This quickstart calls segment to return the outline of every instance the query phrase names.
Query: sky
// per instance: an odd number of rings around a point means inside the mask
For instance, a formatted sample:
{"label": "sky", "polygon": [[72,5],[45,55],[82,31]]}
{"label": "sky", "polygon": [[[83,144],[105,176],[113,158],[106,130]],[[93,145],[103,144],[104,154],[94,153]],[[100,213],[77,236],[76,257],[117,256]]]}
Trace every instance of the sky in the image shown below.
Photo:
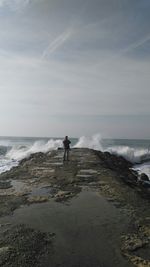
{"label": "sky", "polygon": [[1,136],[54,136],[59,137],[67,135],[77,137],[84,135],[89,136],[99,132],[103,137],[116,138],[150,138],[150,15],[150,0],[43,0],[0,0],[0,114]]}

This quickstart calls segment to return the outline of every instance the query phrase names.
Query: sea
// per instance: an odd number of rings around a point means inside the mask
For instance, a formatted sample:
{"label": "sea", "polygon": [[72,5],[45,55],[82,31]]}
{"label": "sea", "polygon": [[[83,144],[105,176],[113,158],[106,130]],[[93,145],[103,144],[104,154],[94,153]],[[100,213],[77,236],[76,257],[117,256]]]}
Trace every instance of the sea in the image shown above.
{"label": "sea", "polygon": [[[133,139],[114,139],[102,138],[99,133],[90,137],[83,136],[79,138],[70,138],[71,142],[71,146],[72,148],[76,147],[81,148],[89,148],[102,151],[107,151],[113,154],[122,156],[126,159],[130,161],[134,164],[134,169],[138,171],[140,175],[142,173],[147,174],[150,180],[150,139],[141,140]],[[50,137],[44,138],[40,137],[0,137],[0,174],[8,170],[9,170],[13,167],[18,165],[21,160],[28,157],[32,154],[38,152],[43,152],[45,153],[49,151],[55,150],[62,146],[62,142],[63,138],[58,138]]]}

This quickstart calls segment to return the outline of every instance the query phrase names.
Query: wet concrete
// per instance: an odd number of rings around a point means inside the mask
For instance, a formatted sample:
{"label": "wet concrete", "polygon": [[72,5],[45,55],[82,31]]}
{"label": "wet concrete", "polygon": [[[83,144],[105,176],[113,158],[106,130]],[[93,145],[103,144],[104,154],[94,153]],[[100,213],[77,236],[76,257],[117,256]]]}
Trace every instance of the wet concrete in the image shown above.
{"label": "wet concrete", "polygon": [[[18,226],[23,223],[27,227],[43,232],[56,233],[53,252],[47,251],[46,255],[42,261],[40,267],[73,267],[77,266],[94,267],[120,267],[133,266],[131,262],[136,266],[150,267],[148,257],[150,235],[149,222],[149,202],[138,194],[138,187],[132,187],[130,183],[124,183],[125,180],[130,181],[135,177],[129,170],[130,164],[122,159],[115,158],[111,155],[102,153],[100,155],[95,151],[87,149],[73,149],[70,153],[70,162],[63,162],[63,152],[60,150],[45,154],[41,153],[37,153],[22,161],[19,166],[5,173],[0,175],[0,179],[4,185],[0,190],[0,216],[11,214],[11,216],[4,217],[0,217],[0,225],[4,225],[0,230],[1,231],[9,230],[11,237],[11,228],[8,223]],[[10,267],[19,267],[13,261]],[[34,265],[22,265],[21,267],[25,267],[34,266]],[[134,247],[138,250],[133,251]]]}
{"label": "wet concrete", "polygon": [[128,223],[128,218],[121,215],[119,210],[94,191],[88,190],[86,187],[78,197],[65,204],[59,203],[52,201],[48,203],[34,205],[16,210],[13,216],[4,218],[0,220],[1,224],[9,223],[13,224],[26,224],[34,229],[46,232],[54,232],[56,235],[53,257],[51,254],[46,257],[42,267],[52,267],[61,266],[65,267],[78,266],[82,266],[86,267],[91,266],[98,266],[102,267],[106,266],[117,267],[125,267],[130,266],[126,259],[120,254],[120,235],[125,230]]}

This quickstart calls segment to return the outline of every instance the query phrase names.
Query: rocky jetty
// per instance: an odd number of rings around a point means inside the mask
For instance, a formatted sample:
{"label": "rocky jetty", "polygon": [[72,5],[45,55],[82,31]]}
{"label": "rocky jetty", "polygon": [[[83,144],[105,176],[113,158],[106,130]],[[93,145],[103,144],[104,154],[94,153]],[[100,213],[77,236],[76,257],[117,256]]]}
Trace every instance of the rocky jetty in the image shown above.
{"label": "rocky jetty", "polygon": [[[73,199],[78,199],[84,190],[92,192],[106,201],[122,212],[125,213],[128,219],[128,223],[120,241],[119,240],[120,233],[118,236],[118,245],[120,243],[120,253],[124,255],[129,261],[127,264],[121,263],[117,265],[112,262],[112,266],[126,266],[149,267],[150,262],[148,258],[148,254],[150,237],[150,219],[148,215],[149,211],[149,204],[150,190],[149,185],[145,186],[145,182],[148,183],[147,177],[143,173],[140,180],[137,172],[132,169],[133,165],[122,157],[116,156],[106,152],[102,152],[84,148],[82,149],[72,149],[70,153],[70,161],[63,162],[63,150],[61,149],[47,153],[37,153],[32,155],[28,158],[21,161],[19,165],[0,175],[0,218],[3,222],[4,215],[11,215],[16,210],[21,210],[25,207],[29,207],[33,205],[42,205],[47,208],[50,203],[61,203],[61,205],[68,203],[71,205]],[[42,265],[38,256],[40,250],[44,256],[50,250],[53,242],[50,231],[48,239],[44,232],[39,232],[25,225],[20,225],[18,220],[18,224],[14,227],[6,223],[3,231],[3,227],[0,227],[1,240],[0,247],[1,266],[10,266],[14,267],[19,266],[25,267],[36,266],[54,266],[58,266],[58,262],[52,265]],[[28,242],[30,247],[34,246],[33,254],[25,250]],[[16,245],[12,244],[12,237],[18,241]],[[81,261],[77,266],[89,266]],[[108,229],[112,235],[111,226],[111,221]],[[75,265],[63,264],[66,267]],[[21,265],[16,265],[17,260]],[[94,267],[100,266],[94,263]],[[8,265],[8,258],[11,259]],[[30,216],[28,222],[30,225]]]}

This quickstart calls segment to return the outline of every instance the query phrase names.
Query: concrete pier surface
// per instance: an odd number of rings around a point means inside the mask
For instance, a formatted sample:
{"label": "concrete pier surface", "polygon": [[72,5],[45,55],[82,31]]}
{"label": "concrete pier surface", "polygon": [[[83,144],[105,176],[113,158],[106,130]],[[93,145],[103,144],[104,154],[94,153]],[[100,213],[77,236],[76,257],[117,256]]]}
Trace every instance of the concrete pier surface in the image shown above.
{"label": "concrete pier surface", "polygon": [[114,156],[108,153],[104,153],[84,148],[70,150],[70,161],[63,161],[63,150],[61,149],[47,153],[37,153],[32,155],[27,159],[22,160],[18,166],[7,172],[0,175],[0,266],[25,267],[54,267],[58,266],[69,267],[81,266],[86,267],[124,267],[129,266],[146,267],[150,266],[149,252],[150,244],[150,223],[148,189],[146,192],[136,184],[136,173],[132,171],[130,163],[120,157]]}

